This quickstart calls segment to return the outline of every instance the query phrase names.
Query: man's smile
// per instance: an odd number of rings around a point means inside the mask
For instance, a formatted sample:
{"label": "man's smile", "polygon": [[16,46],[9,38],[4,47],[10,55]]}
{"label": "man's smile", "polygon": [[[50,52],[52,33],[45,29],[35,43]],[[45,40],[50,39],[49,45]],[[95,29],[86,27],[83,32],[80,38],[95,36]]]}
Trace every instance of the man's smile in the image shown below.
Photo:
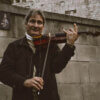
{"label": "man's smile", "polygon": [[40,30],[41,29],[37,28],[32,27],[31,30],[35,31],[35,32]]}

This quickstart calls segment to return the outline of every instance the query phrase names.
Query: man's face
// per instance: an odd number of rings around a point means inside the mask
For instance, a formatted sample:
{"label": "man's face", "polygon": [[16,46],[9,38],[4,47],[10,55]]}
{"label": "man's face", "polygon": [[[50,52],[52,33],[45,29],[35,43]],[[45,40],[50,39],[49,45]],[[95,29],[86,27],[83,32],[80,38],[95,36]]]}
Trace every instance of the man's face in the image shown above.
{"label": "man's face", "polygon": [[26,23],[26,28],[27,32],[30,36],[39,35],[42,33],[44,26],[42,17],[39,15],[33,15],[35,16],[31,16],[29,19],[27,25]]}

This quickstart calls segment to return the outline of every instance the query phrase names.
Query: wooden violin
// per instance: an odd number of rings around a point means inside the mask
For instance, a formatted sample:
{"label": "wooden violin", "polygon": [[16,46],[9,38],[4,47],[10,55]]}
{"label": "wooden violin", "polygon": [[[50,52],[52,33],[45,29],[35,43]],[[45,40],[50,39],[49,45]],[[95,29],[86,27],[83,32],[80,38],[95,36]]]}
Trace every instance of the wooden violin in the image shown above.
{"label": "wooden violin", "polygon": [[54,34],[49,35],[51,36],[44,34],[46,35],[42,35],[41,37],[33,39],[35,40],[33,41],[35,46],[40,45],[47,44],[49,40],[50,39],[51,39],[50,42],[55,43],[65,43],[66,41],[66,34],[64,33],[58,33]]}
{"label": "wooden violin", "polygon": [[[66,33],[57,33],[55,34],[50,34],[50,36],[47,34],[45,34],[38,38],[35,38],[34,41],[33,41],[35,46],[46,44],[48,44],[49,39],[51,39],[50,42],[53,43],[65,43],[66,41]],[[78,32],[79,35],[84,33],[84,34],[96,36],[100,35],[100,34],[97,33],[99,32],[92,33],[94,32]]]}

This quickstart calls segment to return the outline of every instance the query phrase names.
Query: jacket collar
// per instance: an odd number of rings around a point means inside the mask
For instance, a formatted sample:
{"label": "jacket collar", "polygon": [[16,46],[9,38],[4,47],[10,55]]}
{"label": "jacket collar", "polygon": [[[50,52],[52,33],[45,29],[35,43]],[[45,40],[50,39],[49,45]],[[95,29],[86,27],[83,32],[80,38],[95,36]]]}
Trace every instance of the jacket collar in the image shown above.
{"label": "jacket collar", "polygon": [[19,44],[24,46],[28,46],[28,44],[26,36],[24,36],[21,40]]}
{"label": "jacket collar", "polygon": [[33,41],[33,39],[26,31],[25,35],[28,40]]}

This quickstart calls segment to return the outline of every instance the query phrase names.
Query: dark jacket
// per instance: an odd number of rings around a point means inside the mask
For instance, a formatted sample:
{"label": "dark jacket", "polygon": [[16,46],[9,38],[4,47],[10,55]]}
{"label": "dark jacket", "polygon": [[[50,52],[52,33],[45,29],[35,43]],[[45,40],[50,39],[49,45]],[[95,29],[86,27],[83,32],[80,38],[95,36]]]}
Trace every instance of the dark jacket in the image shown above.
{"label": "dark jacket", "polygon": [[[23,86],[24,81],[27,79],[32,77],[33,70],[33,66],[35,65],[37,70],[36,76],[41,76],[43,64],[45,57],[47,49],[47,47],[46,45],[40,46],[36,46],[36,51],[35,55],[29,46],[27,42],[26,38],[23,38],[21,39],[9,44],[4,54],[3,59],[0,66],[0,81],[1,81],[6,84],[12,87],[13,89],[13,100],[33,100],[32,88],[27,88]],[[62,71],[62,70],[66,65],[70,59],[74,54],[74,50],[75,48],[76,47],[72,48],[66,44],[62,50],[61,52],[56,44],[51,44],[50,46],[47,60],[46,67],[43,79],[44,79],[44,89],[40,92],[39,99],[40,100],[59,100],[58,92],[57,87],[56,79],[55,77],[55,73],[58,73]]]}

